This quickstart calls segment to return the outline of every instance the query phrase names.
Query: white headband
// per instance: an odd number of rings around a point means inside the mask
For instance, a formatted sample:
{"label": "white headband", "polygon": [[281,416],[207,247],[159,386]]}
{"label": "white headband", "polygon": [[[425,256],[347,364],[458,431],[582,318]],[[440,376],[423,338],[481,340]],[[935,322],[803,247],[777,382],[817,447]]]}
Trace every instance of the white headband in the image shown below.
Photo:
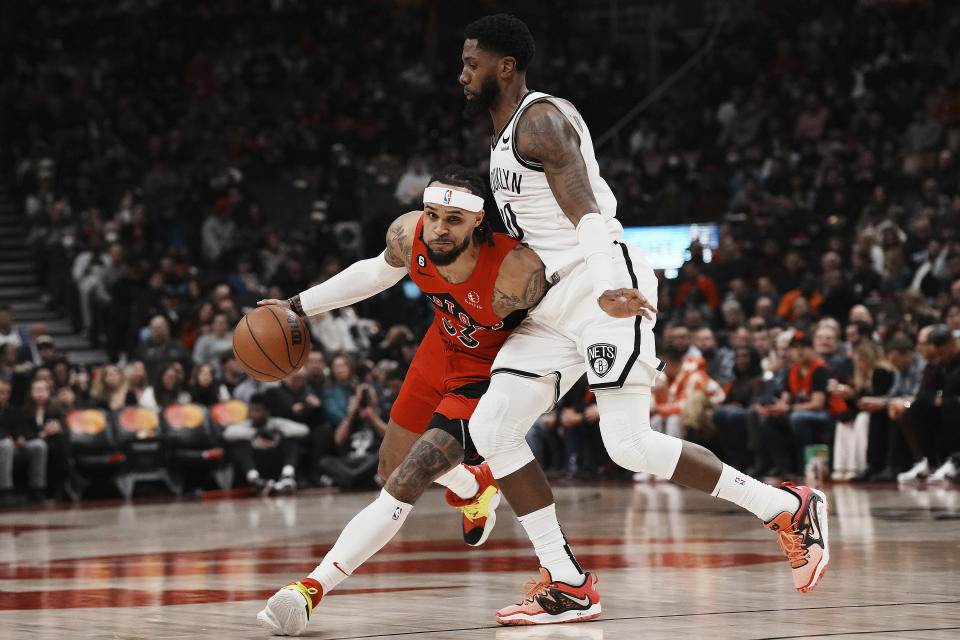
{"label": "white headband", "polygon": [[478,212],[483,209],[484,201],[481,197],[462,191],[441,187],[427,187],[424,191],[423,200],[424,204],[430,203],[454,207],[466,210],[472,212]]}

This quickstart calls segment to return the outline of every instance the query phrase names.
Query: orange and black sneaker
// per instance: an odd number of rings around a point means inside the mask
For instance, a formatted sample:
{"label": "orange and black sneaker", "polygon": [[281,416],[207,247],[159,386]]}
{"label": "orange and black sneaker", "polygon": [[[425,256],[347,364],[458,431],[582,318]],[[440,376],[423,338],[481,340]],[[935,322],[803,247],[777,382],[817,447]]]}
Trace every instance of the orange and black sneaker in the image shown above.
{"label": "orange and black sneaker", "polygon": [[565,583],[554,581],[546,568],[540,567],[540,581],[532,580],[526,584],[530,587],[520,603],[503,608],[496,613],[495,620],[502,625],[527,625],[585,621],[597,618],[601,615],[601,606],[596,586],[597,580],[595,574],[587,573],[583,585],[575,587]]}
{"label": "orange and black sneaker", "polygon": [[483,463],[475,466],[461,465],[474,475],[479,485],[477,493],[469,499],[463,499],[448,488],[446,492],[446,500],[451,506],[459,508],[462,512],[462,528],[464,541],[470,546],[478,546],[484,543],[492,531],[496,521],[496,509],[501,499],[501,494],[498,486],[487,464]]}
{"label": "orange and black sneaker", "polygon": [[303,632],[312,613],[313,608],[317,606],[323,597],[323,589],[319,582],[310,578],[305,578],[282,588],[269,599],[264,609],[258,613],[257,618],[261,626],[275,635],[299,636]]}
{"label": "orange and black sneaker", "polygon": [[797,496],[801,505],[795,514],[785,511],[763,525],[778,533],[779,543],[791,565],[796,589],[802,593],[809,592],[816,586],[829,562],[828,503],[824,492],[804,486],[795,486],[786,481],[781,488]]}

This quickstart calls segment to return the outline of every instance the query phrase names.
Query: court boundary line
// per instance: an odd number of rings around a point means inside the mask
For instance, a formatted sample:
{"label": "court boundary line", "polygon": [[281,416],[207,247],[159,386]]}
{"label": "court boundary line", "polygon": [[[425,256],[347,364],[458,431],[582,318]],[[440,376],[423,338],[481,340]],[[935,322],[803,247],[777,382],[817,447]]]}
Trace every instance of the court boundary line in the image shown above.
{"label": "court boundary line", "polygon": [[[731,615],[778,612],[803,611],[902,606],[921,606],[945,604],[960,604],[960,600],[945,600],[943,601],[876,603],[844,605],[746,610],[631,616],[607,617],[583,623],[594,625],[607,621],[622,621],[722,615]],[[505,625],[485,625],[475,627],[455,628],[360,635],[356,636],[333,637],[326,640],[361,640],[369,638],[396,637],[502,628]],[[788,640],[792,638],[815,637],[823,637],[875,633],[898,633],[916,631],[956,630],[960,627],[942,627],[934,628],[898,629],[866,631],[854,631],[818,634],[806,634],[757,638],[753,640]]]}
{"label": "court boundary line", "polygon": [[787,640],[797,638],[813,638],[855,635],[884,634],[923,631],[960,630],[960,627],[935,627],[933,628],[920,628],[858,631],[839,632],[811,634],[805,634],[786,636],[781,636],[758,638],[753,640]]}

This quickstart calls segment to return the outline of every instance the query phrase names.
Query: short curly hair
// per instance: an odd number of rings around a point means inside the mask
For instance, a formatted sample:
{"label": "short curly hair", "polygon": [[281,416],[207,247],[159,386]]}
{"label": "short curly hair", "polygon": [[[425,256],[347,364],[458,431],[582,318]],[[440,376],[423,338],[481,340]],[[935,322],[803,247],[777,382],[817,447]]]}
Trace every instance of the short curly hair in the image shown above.
{"label": "short curly hair", "polygon": [[518,18],[510,14],[500,13],[482,17],[469,24],[464,31],[465,39],[477,39],[479,48],[506,56],[513,57],[516,61],[516,68],[520,71],[525,71],[534,57],[535,51],[535,45],[533,37],[526,24]]}

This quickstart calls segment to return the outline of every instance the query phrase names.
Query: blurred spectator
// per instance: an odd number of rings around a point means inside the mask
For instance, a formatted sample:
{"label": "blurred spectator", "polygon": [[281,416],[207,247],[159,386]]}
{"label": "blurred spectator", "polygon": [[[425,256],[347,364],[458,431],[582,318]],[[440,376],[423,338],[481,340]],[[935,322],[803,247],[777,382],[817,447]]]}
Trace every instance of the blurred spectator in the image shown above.
{"label": "blurred spectator", "polygon": [[220,378],[223,384],[232,397],[236,397],[236,390],[242,382],[246,380],[247,376],[232,351],[222,356],[220,362]]}
{"label": "blurred spectator", "polygon": [[218,312],[213,315],[209,333],[205,333],[198,338],[193,349],[193,361],[194,365],[209,364],[213,366],[217,374],[219,374],[220,359],[224,355],[232,352],[233,347],[232,340],[232,334],[226,313]]}
{"label": "blurred spectator", "polygon": [[191,356],[182,343],[171,338],[169,321],[163,316],[158,314],[150,320],[148,337],[141,343],[137,357],[145,364],[148,376],[151,380],[161,368],[172,362],[179,362],[186,371],[191,367]]}
{"label": "blurred spectator", "polygon": [[21,412],[10,403],[11,386],[8,381],[0,378],[0,507],[15,505],[13,490],[13,473],[15,458],[20,457],[27,457],[29,466],[29,482],[33,493],[39,497],[46,484],[45,466],[46,462],[46,444],[41,440],[28,444],[20,432]]}
{"label": "blurred spectator", "polygon": [[15,324],[13,311],[8,306],[0,306],[0,345],[11,344],[17,349],[17,362],[32,360],[31,355],[31,345],[30,340],[25,331]]}
{"label": "blurred spectator", "polygon": [[31,459],[30,488],[35,499],[42,498],[47,487],[53,497],[59,497],[62,493],[69,469],[68,442],[62,415],[54,405],[51,384],[46,379],[34,379],[22,411],[19,431],[18,446],[23,447]]}
{"label": "blurred spectator", "polygon": [[135,397],[137,405],[141,405],[142,397],[149,385],[146,368],[143,362],[137,360],[128,364],[124,370],[124,377],[128,390]]}
{"label": "blurred spectator", "polygon": [[225,385],[218,382],[213,364],[203,363],[193,369],[187,391],[192,402],[209,407],[219,402],[229,400],[231,396]]}
{"label": "blurred spectator", "polygon": [[723,402],[714,407],[712,417],[716,432],[716,446],[720,451],[718,455],[727,463],[738,469],[746,469],[751,463],[751,444],[755,439],[750,436],[750,423],[754,420],[751,408],[759,399],[763,390],[762,370],[760,364],[760,355],[753,347],[745,346],[737,349],[735,354],[733,378],[724,385],[725,396]]}
{"label": "blurred spectator", "polygon": [[249,418],[239,423],[229,425],[224,431],[224,438],[239,472],[263,496],[272,492],[291,493],[296,490],[296,464],[299,457],[299,441],[308,435],[308,428],[304,424],[271,415],[268,403],[263,395],[257,393],[249,400]]}
{"label": "blurred spectator", "polygon": [[140,406],[160,413],[167,405],[189,403],[191,399],[190,394],[184,388],[183,371],[178,363],[168,363],[158,370],[153,379],[153,384],[145,389],[140,398]]}
{"label": "blurred spectator", "polygon": [[232,218],[232,202],[225,197],[218,200],[214,205],[209,215],[202,226],[203,254],[208,265],[216,266],[227,251],[232,248],[234,234],[236,230],[236,225]]}
{"label": "blurred spectator", "polygon": [[802,477],[804,472],[806,446],[811,444],[832,442],[834,421],[830,412],[839,413],[845,409],[845,402],[828,395],[828,382],[831,378],[831,372],[826,362],[816,357],[811,338],[799,331],[791,338],[789,346],[793,363],[788,371],[787,383],[780,398],[770,406],[759,405],[757,409],[768,452],[775,466],[770,472],[771,476]]}
{"label": "blurred spectator", "polygon": [[588,387],[586,377],[582,376],[572,387],[557,406],[556,431],[562,446],[562,468],[568,478],[591,478],[596,476],[606,456],[599,430],[599,415],[594,397]]}
{"label": "blurred spectator", "polygon": [[338,455],[321,457],[317,462],[317,469],[324,477],[323,484],[332,483],[343,488],[372,483],[377,470],[379,443],[386,429],[386,422],[379,412],[379,399],[373,387],[365,383],[357,384],[353,371],[353,365],[348,356],[342,354],[334,357],[331,363],[332,382],[324,392],[323,406],[331,425],[335,425],[333,439]]}
{"label": "blurred spectator", "polygon": [[129,388],[128,381],[118,366],[114,365],[105,365],[98,373],[94,379],[90,393],[91,403],[93,407],[109,411],[115,411],[127,406],[137,406],[139,402],[136,394]]}
{"label": "blurred spectator", "polygon": [[723,388],[706,374],[706,363],[702,357],[684,357],[677,347],[667,347],[660,356],[666,365],[663,371],[665,379],[659,379],[653,389],[654,402],[652,408],[655,413],[651,419],[651,426],[656,430],[681,438],[686,437],[688,428],[699,428],[702,423],[700,416],[691,416],[688,404],[698,394],[708,401],[705,407],[701,401],[698,408],[702,411],[721,404],[724,398]]}
{"label": "blurred spectator", "polygon": [[306,374],[303,367],[294,371],[280,381],[280,384],[266,391],[265,396],[271,408],[271,414],[307,424],[311,428],[323,422],[325,418],[321,397],[306,385]]}
{"label": "blurred spectator", "polygon": [[821,323],[813,332],[813,348],[816,356],[826,362],[836,379],[845,382],[849,380],[853,373],[853,365],[851,359],[843,352],[839,339],[839,333],[835,325],[828,323]]}
{"label": "blurred spectator", "polygon": [[833,472],[831,477],[835,480],[850,480],[868,473],[872,461],[874,469],[879,469],[886,457],[885,447],[888,440],[887,430],[889,426],[886,415],[882,413],[871,413],[860,408],[860,401],[864,398],[876,397],[886,395],[892,387],[894,380],[892,365],[886,361],[880,346],[868,341],[862,341],[852,353],[853,373],[849,384],[838,383],[830,394],[842,398],[848,409],[837,417],[833,446]]}
{"label": "blurred spectator", "polygon": [[733,349],[718,346],[716,338],[712,329],[705,327],[695,332],[692,342],[700,351],[707,364],[706,372],[709,377],[723,386],[734,377],[734,365],[735,355]]}

